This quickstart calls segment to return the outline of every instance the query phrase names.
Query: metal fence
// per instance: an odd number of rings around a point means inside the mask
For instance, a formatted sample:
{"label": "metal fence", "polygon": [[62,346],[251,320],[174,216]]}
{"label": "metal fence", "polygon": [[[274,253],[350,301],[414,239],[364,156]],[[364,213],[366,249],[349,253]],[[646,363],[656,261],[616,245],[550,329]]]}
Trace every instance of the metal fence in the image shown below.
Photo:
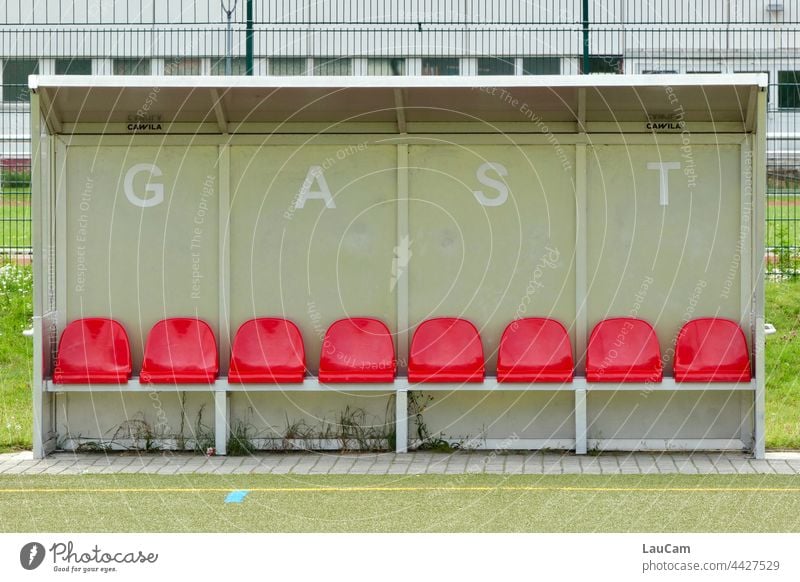
{"label": "metal fence", "polygon": [[2,94],[0,98],[0,254],[4,260],[24,262],[30,257],[30,155],[27,76],[33,73],[84,74],[144,74],[365,75],[384,74],[429,75],[473,74],[684,73],[761,71],[769,73],[769,180],[766,239],[768,270],[778,276],[794,276],[799,266],[800,140],[797,121],[800,110],[800,12],[797,2],[738,0],[659,0],[643,3],[637,0],[222,0],[73,0],[49,1],[7,0],[0,8],[0,66],[2,70]]}

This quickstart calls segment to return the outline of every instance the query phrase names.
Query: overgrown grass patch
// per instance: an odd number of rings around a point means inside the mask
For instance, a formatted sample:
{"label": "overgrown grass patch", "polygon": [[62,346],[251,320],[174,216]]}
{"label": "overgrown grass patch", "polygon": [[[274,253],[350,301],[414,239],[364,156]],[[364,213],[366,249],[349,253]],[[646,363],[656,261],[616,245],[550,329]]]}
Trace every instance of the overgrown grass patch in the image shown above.
{"label": "overgrown grass patch", "polygon": [[23,336],[22,332],[31,326],[32,312],[32,272],[30,266],[0,265],[0,348],[0,451],[30,448],[32,443],[32,404],[30,384],[32,377],[32,360],[33,348],[31,338]]}
{"label": "overgrown grass patch", "polygon": [[766,320],[777,328],[777,333],[767,337],[766,344],[766,443],[768,448],[800,448],[800,281],[783,281],[766,284]]}

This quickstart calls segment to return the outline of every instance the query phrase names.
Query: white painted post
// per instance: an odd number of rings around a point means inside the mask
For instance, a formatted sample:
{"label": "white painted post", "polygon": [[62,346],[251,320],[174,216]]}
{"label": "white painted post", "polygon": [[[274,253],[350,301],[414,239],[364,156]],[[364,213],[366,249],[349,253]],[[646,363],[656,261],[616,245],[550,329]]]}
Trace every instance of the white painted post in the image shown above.
{"label": "white painted post", "polygon": [[[227,375],[231,343],[230,308],[230,151],[228,143],[224,143],[219,146],[218,192],[219,214],[218,220],[219,236],[219,324],[219,360],[221,372]],[[229,420],[227,382],[222,383],[218,382],[214,392],[215,404],[215,446],[217,455],[226,455]]]}
{"label": "white painted post", "polygon": [[[740,290],[740,298],[739,321],[749,341],[751,366],[754,370],[756,366],[755,358],[757,309],[754,302],[756,279],[753,274],[754,263],[753,250],[754,235],[753,231],[754,199],[754,185],[755,175],[753,134],[745,134],[740,149],[740,229],[739,233],[741,258],[739,266]],[[755,392],[739,393],[740,407],[740,421],[739,438],[746,446],[754,448],[756,443],[754,420],[756,412],[753,406]],[[750,128],[754,128],[756,104],[751,102],[748,106],[748,117],[752,108],[753,119]],[[755,102],[757,101],[757,92],[753,91],[750,98]]]}
{"label": "white painted post", "polygon": [[219,146],[218,195],[218,204],[219,218],[218,222],[219,234],[219,285],[218,289],[219,299],[219,355],[220,373],[227,375],[231,343],[230,308],[230,146],[225,143]]}
{"label": "white painted post", "polygon": [[412,242],[409,238],[409,187],[408,160],[409,150],[408,145],[403,143],[397,145],[397,213],[396,224],[395,267],[393,275],[395,279],[394,291],[396,295],[396,354],[398,365],[397,375],[405,374],[408,356],[409,298],[409,292],[410,246]]}
{"label": "white painted post", "polygon": [[404,382],[403,385],[396,388],[396,416],[395,420],[396,448],[396,453],[407,453],[408,449],[408,397],[407,386]]}
{"label": "white painted post", "polygon": [[765,459],[765,328],[764,310],[765,306],[764,292],[765,258],[764,239],[766,204],[766,165],[767,150],[766,143],[767,121],[767,88],[761,88],[758,93],[758,118],[756,126],[756,154],[754,158],[754,215],[753,220],[754,226],[752,230],[754,238],[754,266],[752,275],[754,283],[754,301],[756,313],[755,322],[755,370],[756,388],[754,402],[754,428],[755,442],[753,452],[755,459]]}
{"label": "white painted post", "polygon": [[227,392],[224,385],[222,388],[218,387],[214,389],[215,409],[215,446],[217,455],[226,455],[226,447],[228,432],[227,405]]}
{"label": "white painted post", "polygon": [[42,196],[41,187],[41,142],[40,135],[42,122],[38,95],[33,93],[30,100],[31,116],[32,199],[31,204],[32,236],[34,259],[32,263],[34,282],[33,310],[34,314],[33,321],[34,336],[33,341],[33,383],[32,388],[33,410],[33,454],[36,459],[45,457],[44,436],[44,361],[44,294],[46,273],[42,268],[43,243],[42,238],[42,205],[51,198]]}
{"label": "white painted post", "polygon": [[587,317],[587,247],[588,243],[587,234],[587,146],[583,143],[576,143],[576,223],[575,268],[575,296],[576,308],[575,331],[575,368],[576,374],[583,374],[585,363],[585,353],[587,345],[588,322]]}
{"label": "white painted post", "polygon": [[575,388],[575,454],[582,455],[587,453],[587,422],[586,401],[587,397],[585,388]]}
{"label": "white painted post", "polygon": [[[588,323],[587,305],[588,297],[587,260],[588,248],[587,225],[588,213],[587,209],[588,185],[587,147],[585,143],[576,143],[576,230],[575,263],[575,294],[576,308],[575,335],[576,373],[583,374],[585,367],[585,355],[587,347]],[[586,388],[575,386],[574,406],[575,426],[575,454],[587,454],[586,418]],[[580,132],[579,136],[585,139],[585,94],[580,98],[578,126]]]}

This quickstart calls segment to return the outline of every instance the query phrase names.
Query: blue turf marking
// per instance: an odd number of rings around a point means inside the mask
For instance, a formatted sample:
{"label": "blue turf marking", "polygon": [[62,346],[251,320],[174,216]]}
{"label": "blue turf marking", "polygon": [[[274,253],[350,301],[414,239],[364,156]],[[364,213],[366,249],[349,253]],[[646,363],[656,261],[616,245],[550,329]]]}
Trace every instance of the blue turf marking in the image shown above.
{"label": "blue turf marking", "polygon": [[242,503],[245,497],[250,492],[247,490],[236,490],[230,492],[225,499],[225,503]]}

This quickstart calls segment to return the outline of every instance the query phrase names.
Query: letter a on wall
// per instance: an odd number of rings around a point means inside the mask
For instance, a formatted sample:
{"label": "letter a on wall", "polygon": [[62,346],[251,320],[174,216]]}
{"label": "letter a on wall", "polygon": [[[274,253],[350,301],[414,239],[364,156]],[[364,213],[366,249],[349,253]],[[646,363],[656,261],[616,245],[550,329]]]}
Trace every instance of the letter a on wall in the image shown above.
{"label": "letter a on wall", "polygon": [[[307,200],[315,199],[324,200],[326,207],[331,209],[336,208],[332,195],[325,179],[322,167],[318,166],[310,166],[306,178],[299,192],[295,206],[296,209],[303,209]],[[316,182],[316,190],[312,189]]]}

